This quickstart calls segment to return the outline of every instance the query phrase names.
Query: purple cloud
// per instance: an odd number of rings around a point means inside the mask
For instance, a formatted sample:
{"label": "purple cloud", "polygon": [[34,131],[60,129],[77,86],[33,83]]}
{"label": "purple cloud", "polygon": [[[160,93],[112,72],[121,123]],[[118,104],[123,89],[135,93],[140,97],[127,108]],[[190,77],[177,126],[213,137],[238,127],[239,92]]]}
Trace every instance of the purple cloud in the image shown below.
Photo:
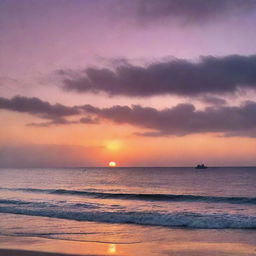
{"label": "purple cloud", "polygon": [[10,110],[18,112],[24,112],[32,114],[41,115],[39,116],[43,118],[50,119],[56,116],[60,117],[69,116],[77,114],[79,114],[79,111],[77,107],[71,107],[65,106],[61,104],[51,104],[45,101],[43,101],[35,97],[31,98],[26,97],[22,96],[16,96],[15,98],[9,99],[1,97],[0,98],[0,109],[3,109]]}
{"label": "purple cloud", "polygon": [[115,5],[113,5],[114,13],[123,18],[129,17],[129,21],[133,18],[140,24],[146,25],[158,22],[178,20],[184,24],[189,25],[199,24],[202,22],[209,22],[218,19],[223,19],[230,15],[245,15],[256,10],[256,2],[253,0],[182,0],[144,0],[122,1],[118,1],[114,1]]}
{"label": "purple cloud", "polygon": [[143,67],[129,65],[121,65],[114,70],[95,68],[89,68],[80,72],[60,70],[57,72],[61,78],[63,83],[63,88],[68,91],[87,92],[91,92],[95,93],[102,92],[106,93],[111,96],[119,95],[133,97],[144,97],[156,95],[170,94],[184,96],[194,96],[206,94],[216,94],[233,93],[241,88],[248,89],[256,89],[256,55],[246,56],[233,55],[224,57],[215,57],[211,56],[203,57],[196,63],[181,59],[174,59],[167,62],[150,64],[149,66]]}
{"label": "purple cloud", "polygon": [[83,107],[86,112],[93,114],[101,118],[107,119],[119,124],[130,124],[145,129],[150,129],[150,132],[139,132],[138,135],[149,136],[167,136],[171,135],[182,136],[189,134],[202,133],[221,133],[225,136],[235,136],[238,134],[241,136],[256,137],[256,102],[249,102],[249,101],[240,106],[231,106],[209,107],[204,110],[198,110],[191,104],[180,104],[174,107],[160,110],[153,108],[136,105],[131,107],[125,106],[114,106],[110,108],[98,108],[87,105]]}
{"label": "purple cloud", "polygon": [[[193,104],[179,104],[174,107],[161,110],[150,107],[144,107],[139,105],[127,106],[120,106],[118,105],[106,108],[95,107],[89,104],[85,105],[70,107],[58,104],[53,105],[35,98],[16,97],[11,99],[0,98],[0,109],[4,109],[19,112],[23,112],[38,116],[44,119],[49,119],[49,122],[28,124],[35,126],[47,127],[52,125],[65,124],[65,125],[82,123],[91,124],[96,124],[101,120],[106,119],[118,124],[127,124],[144,129],[137,133],[138,135],[149,136],[167,136],[172,135],[177,136],[181,136],[198,133],[219,133],[225,136],[239,136],[256,137],[256,102],[248,101],[239,106],[233,106],[221,105],[209,107],[203,110],[197,110]],[[65,118],[69,116],[74,116],[77,120],[70,121]]]}
{"label": "purple cloud", "polygon": [[28,126],[43,127],[47,127],[55,125],[62,125],[82,123],[85,124],[95,124],[100,121],[96,118],[92,118],[88,116],[83,117],[78,120],[67,120],[66,118],[71,116],[75,116],[79,115],[83,113],[79,106],[73,106],[71,107],[60,104],[51,104],[47,102],[35,97],[31,98],[21,96],[17,96],[10,99],[0,97],[0,109],[10,110],[11,111],[28,113],[39,117],[43,119],[49,119],[50,121],[38,123],[31,123],[27,124]]}

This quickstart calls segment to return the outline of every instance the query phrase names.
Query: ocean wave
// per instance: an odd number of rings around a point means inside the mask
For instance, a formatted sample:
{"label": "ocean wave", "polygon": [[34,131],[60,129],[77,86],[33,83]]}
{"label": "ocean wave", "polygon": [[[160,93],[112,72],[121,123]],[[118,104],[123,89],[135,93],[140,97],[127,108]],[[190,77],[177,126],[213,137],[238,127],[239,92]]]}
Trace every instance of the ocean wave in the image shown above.
{"label": "ocean wave", "polygon": [[55,203],[52,203],[40,201],[39,202],[35,201],[31,201],[15,200],[4,199],[0,199],[0,205],[13,205],[13,207],[18,206],[22,206],[35,207],[47,207],[45,208],[54,207],[52,208],[61,207],[71,207],[75,208],[77,207],[85,209],[85,208],[90,209],[98,209],[102,207],[103,205],[95,203],[69,203],[65,201],[55,201]]}
{"label": "ocean wave", "polygon": [[55,189],[48,189],[26,188],[20,188],[16,189],[11,189],[20,191],[38,193],[44,193],[64,195],[74,195],[90,197],[96,198],[107,199],[139,200],[148,201],[161,201],[188,202],[190,201],[193,202],[220,203],[243,204],[256,204],[256,197],[231,197],[209,196],[193,195],[171,194],[149,194],[119,193],[97,192],[77,190]]}
{"label": "ocean wave", "polygon": [[25,215],[47,217],[57,218],[81,221],[88,221],[112,223],[121,223],[145,225],[160,226],[181,228],[202,229],[256,229],[256,217],[252,216],[229,214],[202,214],[190,212],[177,212],[171,213],[149,212],[96,212],[98,211],[90,212],[83,212],[79,211],[63,210],[63,208],[54,209],[48,208],[39,208],[41,209],[10,207],[4,207],[0,206],[0,213],[8,213]]}
{"label": "ocean wave", "polygon": [[24,205],[31,204],[31,202],[16,200],[10,200],[4,199],[0,199],[0,204],[9,204],[20,205]]}

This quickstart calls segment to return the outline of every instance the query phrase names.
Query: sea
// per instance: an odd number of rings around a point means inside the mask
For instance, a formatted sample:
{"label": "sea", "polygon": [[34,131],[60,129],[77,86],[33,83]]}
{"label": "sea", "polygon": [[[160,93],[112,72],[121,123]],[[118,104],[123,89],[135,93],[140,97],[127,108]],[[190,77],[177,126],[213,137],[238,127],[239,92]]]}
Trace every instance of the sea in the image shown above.
{"label": "sea", "polygon": [[4,168],[0,169],[0,248],[24,249],[79,254],[108,255],[167,255],[180,256],[193,255],[197,256],[256,255],[256,167],[215,167],[204,169],[196,169],[192,167],[140,167],[88,168],[26,168],[12,169]]}

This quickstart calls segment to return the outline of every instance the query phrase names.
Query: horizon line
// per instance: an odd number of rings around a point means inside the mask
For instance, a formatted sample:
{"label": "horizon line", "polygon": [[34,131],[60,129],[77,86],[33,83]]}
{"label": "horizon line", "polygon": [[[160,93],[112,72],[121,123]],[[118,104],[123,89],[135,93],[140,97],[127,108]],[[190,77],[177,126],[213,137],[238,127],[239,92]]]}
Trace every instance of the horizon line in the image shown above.
{"label": "horizon line", "polygon": [[[62,169],[69,168],[105,168],[109,169],[122,168],[194,168],[197,166],[117,166],[113,167],[105,166],[21,166],[17,167],[5,166],[0,166],[0,169],[6,168],[9,169],[17,169],[30,168],[28,169],[34,168],[38,169],[40,168],[44,169],[48,168],[59,169],[64,168]],[[207,165],[207,168],[256,168],[256,165],[225,165],[221,166],[213,165]]]}

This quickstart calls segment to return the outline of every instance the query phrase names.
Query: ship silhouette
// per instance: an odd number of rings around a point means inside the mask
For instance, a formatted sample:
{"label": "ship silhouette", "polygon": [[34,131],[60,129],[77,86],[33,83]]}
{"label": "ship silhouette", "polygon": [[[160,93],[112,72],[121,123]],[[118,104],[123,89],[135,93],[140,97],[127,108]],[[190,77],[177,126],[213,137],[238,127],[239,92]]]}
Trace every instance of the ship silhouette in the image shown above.
{"label": "ship silhouette", "polygon": [[209,168],[203,164],[199,164],[194,168],[197,169],[204,169]]}

